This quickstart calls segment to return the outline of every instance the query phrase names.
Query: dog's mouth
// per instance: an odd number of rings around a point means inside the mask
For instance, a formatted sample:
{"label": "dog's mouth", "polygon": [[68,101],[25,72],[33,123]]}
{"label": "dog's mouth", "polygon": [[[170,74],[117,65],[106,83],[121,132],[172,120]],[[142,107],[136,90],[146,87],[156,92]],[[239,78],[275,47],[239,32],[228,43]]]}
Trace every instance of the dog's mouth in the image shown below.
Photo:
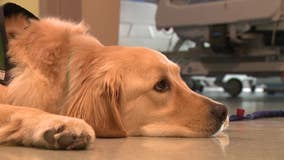
{"label": "dog's mouth", "polygon": [[217,132],[213,134],[214,137],[217,136],[229,127],[229,117],[228,115],[225,121],[224,121],[220,128]]}
{"label": "dog's mouth", "polygon": [[194,129],[192,129],[193,133],[196,133],[192,135],[187,136],[190,137],[198,137],[203,138],[210,137],[214,136],[213,137],[218,134],[222,132],[223,130],[223,125],[217,125],[219,126],[210,127]]}
{"label": "dog's mouth", "polygon": [[187,127],[195,133],[194,135],[199,135],[195,137],[215,137],[219,135],[221,133],[227,128],[228,128],[229,124],[229,118],[227,115],[227,117],[224,121],[220,122],[219,122],[215,120],[205,126],[199,125],[191,125]]}
{"label": "dog's mouth", "polygon": [[149,124],[144,126],[137,132],[132,136],[145,136],[164,137],[174,137],[193,138],[199,138],[214,137],[220,134],[226,128],[228,124],[227,125],[226,121],[220,124],[212,124],[207,126],[207,127],[195,125],[196,126],[187,126],[173,125],[162,123]]}

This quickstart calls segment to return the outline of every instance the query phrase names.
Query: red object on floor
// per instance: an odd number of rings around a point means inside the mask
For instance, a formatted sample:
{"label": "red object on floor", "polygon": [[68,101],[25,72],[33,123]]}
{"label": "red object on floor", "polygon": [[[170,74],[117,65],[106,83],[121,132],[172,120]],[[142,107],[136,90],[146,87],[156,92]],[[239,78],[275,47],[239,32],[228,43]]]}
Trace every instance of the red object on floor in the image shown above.
{"label": "red object on floor", "polygon": [[241,108],[237,108],[236,113],[237,116],[240,117],[244,117],[245,111],[245,110]]}
{"label": "red object on floor", "polygon": [[284,73],[283,71],[280,75],[280,76],[283,82],[284,80]]}

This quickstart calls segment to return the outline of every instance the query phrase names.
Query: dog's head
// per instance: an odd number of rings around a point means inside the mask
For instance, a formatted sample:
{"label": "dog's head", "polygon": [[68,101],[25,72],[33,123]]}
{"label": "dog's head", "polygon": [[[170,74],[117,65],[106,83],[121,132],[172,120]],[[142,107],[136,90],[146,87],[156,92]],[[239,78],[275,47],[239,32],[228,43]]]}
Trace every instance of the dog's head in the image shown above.
{"label": "dog's head", "polygon": [[[160,53],[150,49],[134,47],[102,46],[95,38],[84,32],[79,29],[81,25],[76,25],[58,20],[50,19],[37,22],[32,22],[31,27],[25,31],[34,34],[37,32],[47,32],[44,34],[40,33],[39,35],[58,37],[53,39],[40,36],[37,39],[32,45],[36,45],[44,39],[54,42],[47,45],[52,48],[52,44],[56,44],[57,49],[42,49],[38,51],[49,53],[52,52],[58,52],[51,54],[60,58],[63,64],[63,68],[69,63],[69,71],[70,79],[65,81],[69,85],[67,97],[61,98],[66,102],[59,102],[64,104],[63,114],[84,119],[95,129],[97,136],[102,137],[146,136],[165,136],[188,137],[207,137],[216,133],[221,127],[227,116],[227,110],[225,106],[211,99],[198,94],[189,89],[180,76],[180,68]],[[57,43],[54,41],[63,41],[60,37],[64,37],[64,42]],[[25,33],[27,38],[29,33]],[[46,53],[36,53],[44,55]],[[64,71],[62,77],[65,78]],[[11,37],[15,37],[13,33]],[[30,44],[29,48],[33,48]],[[36,52],[31,50],[28,52]]]}
{"label": "dog's head", "polygon": [[160,53],[150,49],[131,47],[103,47],[93,53],[95,58],[89,61],[88,69],[83,74],[87,73],[88,77],[80,87],[80,92],[75,93],[80,97],[73,102],[81,103],[81,109],[74,109],[74,111],[80,114],[83,109],[90,108],[87,111],[88,116],[87,121],[94,126],[98,136],[124,136],[128,135],[133,136],[165,136],[188,137],[207,137],[212,135],[218,131],[224,122],[227,116],[227,110],[225,106],[220,103],[198,94],[189,89],[180,76],[180,68]]}
{"label": "dog's head", "polygon": [[123,95],[121,101],[122,105],[121,112],[123,122],[127,130],[130,135],[157,136],[171,136],[194,137],[204,137],[212,135],[218,131],[227,117],[227,110],[225,106],[217,102],[196,93],[189,89],[180,76],[180,69],[177,65],[166,58],[165,56],[158,52],[153,50],[142,48],[124,48],[117,54],[118,58],[124,59],[122,63],[127,65],[121,70],[123,77],[122,83]]}

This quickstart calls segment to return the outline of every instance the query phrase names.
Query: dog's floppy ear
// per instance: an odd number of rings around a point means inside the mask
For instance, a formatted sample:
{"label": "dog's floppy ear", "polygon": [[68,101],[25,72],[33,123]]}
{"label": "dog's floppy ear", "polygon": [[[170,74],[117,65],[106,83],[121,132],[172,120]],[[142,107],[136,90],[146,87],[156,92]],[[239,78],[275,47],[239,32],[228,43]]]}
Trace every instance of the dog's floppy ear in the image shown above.
{"label": "dog's floppy ear", "polygon": [[97,137],[126,137],[127,133],[125,129],[121,120],[119,111],[120,105],[121,88],[120,83],[120,76],[110,73],[102,73],[101,76],[98,76],[95,81],[89,78],[84,79],[79,85],[80,85],[78,90],[71,86],[72,91],[68,99],[69,102],[66,107],[67,108],[66,115],[83,119],[93,127],[96,133]]}

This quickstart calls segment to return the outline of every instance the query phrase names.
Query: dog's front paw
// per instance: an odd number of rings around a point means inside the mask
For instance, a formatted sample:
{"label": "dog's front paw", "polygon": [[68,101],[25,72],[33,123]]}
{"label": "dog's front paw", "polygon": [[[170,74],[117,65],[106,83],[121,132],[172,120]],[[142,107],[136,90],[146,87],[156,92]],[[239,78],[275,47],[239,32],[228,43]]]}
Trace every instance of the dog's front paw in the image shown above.
{"label": "dog's front paw", "polygon": [[69,130],[63,123],[63,125],[56,129],[54,128],[49,129],[43,133],[43,139],[47,142],[49,147],[51,148],[60,149],[69,149],[67,150],[74,149],[83,149],[87,148],[90,144],[91,143],[92,135],[91,134],[84,131],[80,133],[72,132],[72,130]]}
{"label": "dog's front paw", "polygon": [[92,128],[85,121],[78,119],[74,118],[64,117],[64,120],[58,119],[52,120],[48,122],[46,127],[41,126],[42,129],[38,135],[37,141],[35,141],[34,145],[51,149],[65,149],[69,150],[74,149],[85,149],[91,146],[95,138],[95,134]]}

